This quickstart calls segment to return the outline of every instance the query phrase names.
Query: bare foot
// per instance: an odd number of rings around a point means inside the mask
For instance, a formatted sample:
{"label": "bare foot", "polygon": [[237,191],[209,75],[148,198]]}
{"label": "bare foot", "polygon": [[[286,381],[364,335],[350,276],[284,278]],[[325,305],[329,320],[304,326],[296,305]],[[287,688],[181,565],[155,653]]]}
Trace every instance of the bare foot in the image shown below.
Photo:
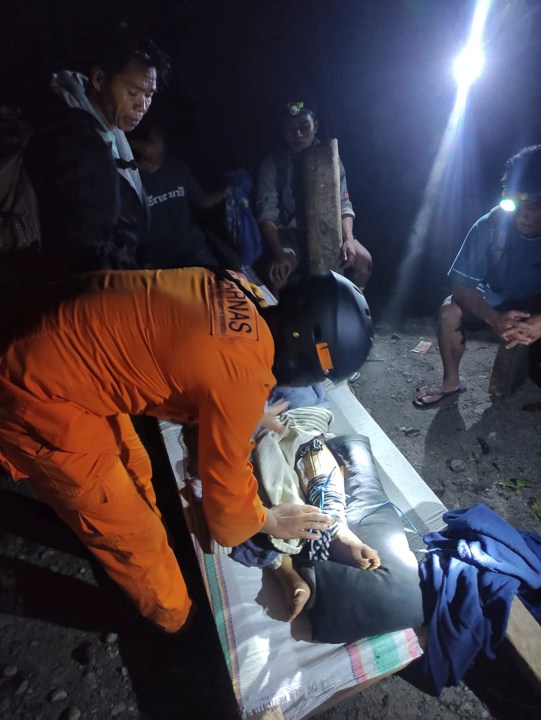
{"label": "bare foot", "polygon": [[331,543],[329,551],[331,559],[336,561],[356,567],[363,570],[370,569],[376,569],[381,566],[381,561],[378,552],[364,543],[346,526],[341,526]]}
{"label": "bare foot", "polygon": [[288,614],[286,619],[289,623],[296,618],[301,612],[306,604],[310,596],[310,588],[293,567],[291,556],[285,553],[282,558],[282,563],[281,567],[273,571],[280,582],[284,591],[288,610]]}

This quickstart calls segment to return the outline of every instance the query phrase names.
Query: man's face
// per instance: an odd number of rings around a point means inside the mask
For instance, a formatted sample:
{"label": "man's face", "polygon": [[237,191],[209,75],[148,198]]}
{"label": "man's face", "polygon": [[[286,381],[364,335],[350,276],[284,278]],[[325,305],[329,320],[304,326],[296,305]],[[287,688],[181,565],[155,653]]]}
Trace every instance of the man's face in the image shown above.
{"label": "man's face", "polygon": [[541,197],[527,201],[518,203],[518,206],[514,213],[514,220],[516,229],[519,233],[527,238],[541,236]]}
{"label": "man's face", "polygon": [[139,123],[150,107],[152,97],[156,89],[156,82],[157,78],[156,69],[136,60],[130,60],[121,71],[109,78],[100,68],[94,68],[91,74],[92,98],[99,106],[110,126],[128,132],[132,131]]}
{"label": "man's face", "polygon": [[316,136],[318,127],[318,122],[314,119],[310,113],[302,113],[296,116],[291,116],[286,118],[282,126],[282,133],[285,141],[290,151],[298,154],[312,145]]}

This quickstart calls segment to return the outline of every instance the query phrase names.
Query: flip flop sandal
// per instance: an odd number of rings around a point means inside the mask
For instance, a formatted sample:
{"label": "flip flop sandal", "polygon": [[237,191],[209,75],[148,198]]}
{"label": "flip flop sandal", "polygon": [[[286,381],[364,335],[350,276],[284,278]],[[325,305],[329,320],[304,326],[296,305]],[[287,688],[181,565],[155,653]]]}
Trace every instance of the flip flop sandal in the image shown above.
{"label": "flip flop sandal", "polygon": [[452,391],[442,391],[440,386],[426,386],[426,391],[423,387],[424,392],[423,397],[430,396],[441,396],[439,400],[428,403],[422,402],[418,395],[411,401],[416,409],[424,410],[442,406],[447,404],[452,401],[455,397],[467,391],[467,385],[461,380],[459,389]]}

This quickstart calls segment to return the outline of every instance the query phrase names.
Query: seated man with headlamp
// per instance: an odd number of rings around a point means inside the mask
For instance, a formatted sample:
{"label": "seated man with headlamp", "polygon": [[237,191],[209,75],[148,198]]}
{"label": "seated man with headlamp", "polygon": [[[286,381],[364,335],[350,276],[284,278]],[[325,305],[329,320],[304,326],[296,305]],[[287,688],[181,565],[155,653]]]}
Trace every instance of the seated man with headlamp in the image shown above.
{"label": "seated man with headlamp", "polygon": [[[307,271],[306,231],[304,218],[305,194],[302,175],[303,152],[320,142],[317,136],[319,124],[315,110],[301,101],[287,102],[276,115],[283,145],[270,153],[262,160],[258,170],[256,186],[256,216],[267,251],[262,262],[262,274],[269,282],[274,292],[279,292],[295,274],[305,275]],[[353,221],[355,216],[348,192],[344,167],[340,159],[340,207],[342,236],[341,263],[347,277],[361,289],[365,287],[371,273],[372,260],[369,251],[353,236]]]}
{"label": "seated man with headlamp", "polygon": [[452,281],[452,294],[444,301],[440,313],[438,339],[443,368],[442,384],[420,388],[413,402],[417,408],[424,409],[437,406],[451,397],[464,392],[466,388],[459,376],[459,365],[465,350],[464,327],[486,324],[506,343],[506,348],[510,349],[518,345],[529,345],[541,338],[541,144],[524,148],[507,161],[502,179],[503,188],[501,204],[479,219],[470,230],[448,274]]}

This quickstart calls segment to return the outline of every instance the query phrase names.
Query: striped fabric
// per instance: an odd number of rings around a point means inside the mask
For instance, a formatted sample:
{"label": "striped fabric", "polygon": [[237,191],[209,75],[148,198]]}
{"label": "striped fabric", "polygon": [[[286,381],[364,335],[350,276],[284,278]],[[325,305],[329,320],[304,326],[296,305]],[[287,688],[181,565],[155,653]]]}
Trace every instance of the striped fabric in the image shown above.
{"label": "striped fabric", "polygon": [[344,487],[344,478],[336,460],[329,451],[320,437],[316,437],[301,446],[296,455],[295,466],[301,483],[301,487],[305,492],[307,504],[317,507],[326,514],[334,518],[335,522],[328,529],[319,531],[319,538],[305,543],[301,553],[311,560],[327,560],[330,555],[330,546],[341,525],[346,525],[345,507],[346,503]]}

